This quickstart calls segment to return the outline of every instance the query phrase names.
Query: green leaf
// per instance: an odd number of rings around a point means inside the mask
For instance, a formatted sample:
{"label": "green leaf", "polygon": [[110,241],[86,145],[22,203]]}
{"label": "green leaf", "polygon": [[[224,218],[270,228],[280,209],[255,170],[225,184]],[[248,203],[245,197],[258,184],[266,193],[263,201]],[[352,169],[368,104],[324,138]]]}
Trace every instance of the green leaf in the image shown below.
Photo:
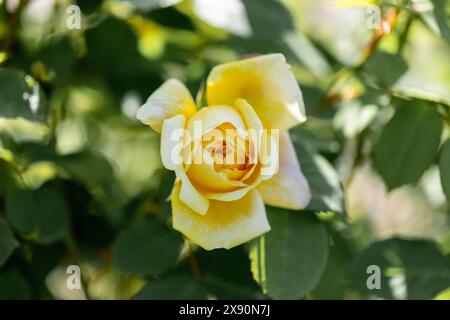
{"label": "green leaf", "polygon": [[408,66],[405,60],[400,56],[381,51],[376,51],[368,60],[364,65],[363,70],[367,73],[365,74],[377,83],[380,87],[387,88],[391,86],[408,70]]}
{"label": "green leaf", "polygon": [[61,82],[64,78],[68,76],[74,63],[75,53],[73,49],[69,37],[63,37],[61,38],[52,38],[49,42],[39,53],[37,58],[40,62],[44,64],[45,68],[45,77],[53,83],[57,84],[57,83]]}
{"label": "green leaf", "polygon": [[96,200],[105,212],[111,223],[118,225],[122,223],[124,218],[122,209],[123,203],[123,196],[114,176],[113,168],[106,158],[99,154],[92,152],[86,151],[80,153],[67,155],[53,160],[56,164],[62,168],[74,179],[87,186]]}
{"label": "green leaf", "polygon": [[198,300],[207,298],[207,292],[204,286],[195,281],[192,276],[185,274],[170,274],[158,279],[152,280],[133,298],[136,300],[165,300],[169,299],[174,300]]}
{"label": "green leaf", "polygon": [[13,252],[19,245],[14,236],[11,230],[4,220],[0,218],[0,269],[2,268],[1,267],[7,260]]}
{"label": "green leaf", "polygon": [[331,211],[341,213],[345,213],[344,198],[342,187],[338,176],[335,170],[324,157],[315,151],[308,145],[300,141],[302,136],[295,136],[294,144],[301,167],[302,170],[309,184],[312,194],[312,198],[306,210],[317,211]]}
{"label": "green leaf", "polygon": [[341,235],[330,228],[328,233],[330,237],[330,250],[326,268],[318,284],[312,292],[312,298],[321,300],[328,299],[344,299],[349,279],[348,278],[348,269],[353,257],[350,248],[350,242]]}
{"label": "green leaf", "polygon": [[446,195],[449,202],[450,200],[450,139],[448,139],[444,144],[442,147],[440,152],[439,163],[441,182],[444,192]]}
{"label": "green leaf", "polygon": [[450,286],[450,259],[441,253],[435,243],[430,241],[412,240],[410,241],[402,242],[400,254],[402,259],[403,265],[406,270],[406,279],[408,299],[432,299],[437,293]]}
{"label": "green leaf", "polygon": [[50,245],[34,245],[30,248],[29,246],[27,249],[32,249],[28,252],[30,259],[29,264],[32,265],[33,275],[32,281],[33,287],[33,293],[43,299],[54,299],[54,296],[49,291],[46,281],[47,277],[51,271],[58,267],[61,262],[67,259],[67,250],[66,245],[62,242],[57,242]]}
{"label": "green leaf", "polygon": [[422,101],[401,101],[393,117],[384,128],[374,151],[375,167],[383,178],[389,190],[393,189],[406,184],[417,182],[426,170],[436,161],[442,128],[442,122],[433,105]]}
{"label": "green leaf", "polygon": [[29,285],[22,275],[15,269],[11,269],[0,272],[0,300],[8,300],[31,299],[31,291]]}
{"label": "green leaf", "polygon": [[4,159],[0,158],[0,193],[3,193],[12,188],[16,186],[17,182],[15,173],[9,162]]}
{"label": "green leaf", "polygon": [[[147,70],[149,64],[138,51],[138,40],[137,35],[128,23],[120,19],[109,16],[106,19],[102,20],[100,24],[94,28],[89,29],[85,32],[86,44],[88,52],[86,58],[91,65],[107,74],[122,76],[134,76]],[[121,46],[114,44],[120,40]],[[123,85],[120,80],[118,84]]]}
{"label": "green leaf", "polygon": [[61,195],[57,190],[50,185],[46,184],[35,192],[35,202],[36,206],[35,211],[38,220],[37,233],[37,238],[40,243],[48,244],[62,239],[67,231],[68,227],[68,213],[67,208]]}
{"label": "green leaf", "polygon": [[247,253],[242,246],[230,249],[231,250],[220,249],[209,251],[201,251],[196,254],[202,275],[204,276],[207,288],[219,299],[260,299],[264,297],[260,289],[252,277],[250,270],[250,261]]}
{"label": "green leaf", "polygon": [[[355,288],[367,295],[373,295],[389,299],[395,298],[420,299],[431,299],[444,289],[450,286],[450,260],[441,253],[433,242],[425,240],[409,240],[394,238],[383,241],[374,243],[361,254],[353,263],[351,272]],[[371,265],[376,265],[380,267],[381,273],[381,288],[369,290],[366,284],[368,278],[367,269]],[[395,285],[395,279],[403,279],[406,286],[406,296],[403,296],[400,284]]]}
{"label": "green leaf", "polygon": [[[353,261],[350,272],[352,280],[352,284],[354,288],[368,296],[376,296],[387,299],[394,299],[393,295],[391,291],[390,282],[390,278],[387,273],[389,268],[397,268],[401,266],[400,258],[398,257],[398,253],[393,249],[395,240],[387,240],[380,242],[376,242],[369,247]],[[380,285],[380,289],[368,289],[367,284],[367,279],[371,275],[367,273],[367,268],[372,265],[379,266],[381,272]]]}
{"label": "green leaf", "polygon": [[6,211],[7,217],[10,223],[19,231],[26,234],[30,234],[36,231],[37,225],[37,216],[35,213],[36,205],[33,192],[30,190],[19,189],[15,189],[7,194],[6,199]]}
{"label": "green leaf", "polygon": [[268,208],[268,216],[271,227],[271,231],[257,239],[252,245],[250,256],[253,276],[267,294],[275,299],[299,299],[312,290],[318,283],[327,263],[328,251],[328,239],[326,229],[314,215],[304,212],[292,212],[282,209]]}
{"label": "green leaf", "polygon": [[68,172],[74,179],[79,181],[84,184],[101,186],[111,182],[111,178],[113,175],[113,170],[110,164],[105,158],[98,154],[86,151],[84,152],[68,155],[54,159],[54,162]]}
{"label": "green leaf", "polygon": [[268,39],[271,38],[277,38],[289,31],[294,30],[294,25],[292,17],[288,9],[284,6],[282,2],[271,0],[259,1],[261,0],[243,0],[247,13],[252,32],[252,37]]}
{"label": "green leaf", "polygon": [[91,14],[100,9],[101,5],[103,4],[103,0],[76,0],[76,4],[80,7],[81,11],[86,14]]}
{"label": "green leaf", "polygon": [[181,235],[171,230],[160,221],[154,217],[146,216],[129,227],[121,233],[113,246],[113,263],[116,268],[123,272],[136,274],[155,275],[159,274],[165,271],[174,264],[180,252],[182,241]]}
{"label": "green leaf", "polygon": [[30,77],[25,75],[23,72],[10,69],[0,69],[0,117],[12,118],[21,117],[31,120],[44,120],[44,116],[45,112],[44,108],[45,100],[38,83]]}
{"label": "green leaf", "polygon": [[439,35],[443,37],[446,41],[450,42],[450,28],[449,9],[448,1],[442,0],[432,0],[434,7],[434,12],[439,30]]}
{"label": "green leaf", "polygon": [[448,42],[450,42],[450,28],[449,9],[448,1],[444,0],[431,0],[433,7],[433,12],[427,11],[421,12],[421,16],[425,22],[434,33],[444,39]]}
{"label": "green leaf", "polygon": [[48,161],[52,162],[62,169],[61,171],[71,179],[76,181],[87,187],[88,189],[104,211],[112,224],[117,225],[123,222],[124,215],[122,209],[124,196],[115,178],[113,168],[106,158],[99,153],[93,152],[88,150],[78,153],[62,156],[58,156],[52,148],[36,144],[27,144],[21,146],[24,157],[37,161]]}
{"label": "green leaf", "polygon": [[162,8],[168,7],[176,4],[182,1],[183,0],[170,0],[166,1],[156,0],[128,0],[135,8],[141,11],[145,12]]}
{"label": "green leaf", "polygon": [[35,191],[20,189],[15,189],[8,193],[6,199],[6,208],[8,220],[17,230],[25,234],[34,234],[38,242],[48,244],[59,240],[63,238],[68,228],[68,213],[67,208],[61,195],[53,186],[47,184]]}

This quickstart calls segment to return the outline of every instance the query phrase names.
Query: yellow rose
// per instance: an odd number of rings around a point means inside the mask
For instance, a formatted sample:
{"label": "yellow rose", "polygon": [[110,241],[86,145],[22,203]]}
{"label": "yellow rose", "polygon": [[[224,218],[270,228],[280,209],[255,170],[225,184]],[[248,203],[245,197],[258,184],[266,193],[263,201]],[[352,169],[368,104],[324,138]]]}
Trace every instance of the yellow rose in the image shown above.
{"label": "yellow rose", "polygon": [[175,171],[177,178],[171,194],[173,227],[195,243],[208,250],[216,248],[230,248],[248,241],[270,230],[264,204],[298,210],[304,208],[309,202],[311,197],[309,187],[299,165],[293,145],[287,130],[306,120],[302,95],[299,87],[283,55],[279,54],[271,54],[220,65],[213,68],[207,80],[206,91],[207,106],[197,110],[192,97],[186,87],[179,80],[170,79],[161,85],[138,111],[137,118],[161,134],[161,155],[163,164],[167,169]]}

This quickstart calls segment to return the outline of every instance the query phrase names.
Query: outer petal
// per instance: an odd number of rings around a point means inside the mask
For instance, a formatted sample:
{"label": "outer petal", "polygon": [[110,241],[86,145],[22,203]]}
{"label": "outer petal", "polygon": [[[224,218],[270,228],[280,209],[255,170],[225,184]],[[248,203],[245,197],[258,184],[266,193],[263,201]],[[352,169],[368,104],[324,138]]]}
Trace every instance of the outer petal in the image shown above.
{"label": "outer petal", "polygon": [[165,82],[150,96],[145,104],[139,108],[136,116],[141,122],[150,126],[157,132],[161,131],[163,121],[176,115],[181,114],[185,115],[187,119],[196,112],[195,104],[191,95],[187,88],[179,81],[175,79],[170,79]]}
{"label": "outer petal", "polygon": [[194,211],[200,214],[205,214],[207,211],[209,206],[209,202],[193,185],[189,179],[183,168],[182,153],[181,153],[183,144],[185,131],[184,132],[185,117],[182,115],[177,115],[164,121],[162,125],[161,138],[161,156],[164,167],[170,170],[174,170],[177,176],[181,181],[180,199]]}
{"label": "outer petal", "polygon": [[234,202],[210,201],[210,206],[206,215],[199,215],[194,212],[179,199],[180,188],[180,184],[176,184],[173,189],[171,198],[173,215],[173,227],[177,230],[181,232],[187,237],[205,249],[210,250],[217,248],[230,248],[239,245],[252,239],[270,230],[262,198],[256,190],[250,192],[244,197]]}
{"label": "outer petal", "polygon": [[301,170],[292,141],[288,133],[285,132],[280,135],[280,156],[279,171],[270,179],[261,183],[258,188],[262,195],[266,204],[274,206],[297,210],[304,209],[310,201],[311,197],[310,189],[308,183]]}
{"label": "outer petal", "polygon": [[176,167],[182,165],[183,161],[182,156],[182,150],[184,139],[184,126],[186,121],[185,116],[180,114],[173,117],[164,121],[163,122],[161,132],[161,145],[160,150],[162,162],[165,168],[169,170],[175,170]]}
{"label": "outer petal", "polygon": [[259,116],[264,126],[268,128],[288,129],[306,120],[303,98],[300,89],[290,68],[282,54],[271,54],[224,64],[214,67],[207,80],[207,100],[209,105],[233,105],[234,101],[239,98],[246,99],[253,107]]}
{"label": "outer petal", "polygon": [[280,164],[280,131],[273,129],[275,130],[267,131],[262,135],[261,142],[260,153],[259,157],[262,164],[261,177],[263,181],[271,179],[279,170]]}

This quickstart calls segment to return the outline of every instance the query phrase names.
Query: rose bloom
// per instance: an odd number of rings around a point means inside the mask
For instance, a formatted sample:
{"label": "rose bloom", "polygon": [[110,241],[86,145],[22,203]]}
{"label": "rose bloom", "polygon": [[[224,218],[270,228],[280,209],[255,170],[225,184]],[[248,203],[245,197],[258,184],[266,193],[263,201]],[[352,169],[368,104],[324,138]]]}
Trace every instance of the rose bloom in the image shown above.
{"label": "rose bloom", "polygon": [[171,195],[173,227],[195,243],[208,250],[219,248],[230,248],[241,244],[261,235],[270,230],[264,204],[296,210],[305,209],[311,198],[309,186],[302,172],[289,134],[288,129],[306,120],[302,95],[295,78],[282,54],[270,54],[215,66],[209,75],[206,86],[206,98],[208,106],[197,109],[193,99],[186,87],[177,80],[171,79],[164,82],[138,111],[137,118],[161,134],[161,156],[164,167],[175,172],[177,177]]}

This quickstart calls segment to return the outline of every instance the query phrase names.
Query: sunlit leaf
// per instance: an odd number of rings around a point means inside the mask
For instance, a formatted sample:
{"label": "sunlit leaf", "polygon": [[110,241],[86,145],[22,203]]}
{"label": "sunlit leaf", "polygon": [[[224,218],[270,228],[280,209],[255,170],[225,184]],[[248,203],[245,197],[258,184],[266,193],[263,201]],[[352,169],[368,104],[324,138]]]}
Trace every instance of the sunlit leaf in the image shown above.
{"label": "sunlit leaf", "polygon": [[6,135],[18,143],[25,142],[41,142],[45,141],[48,137],[50,132],[49,127],[41,123],[27,120],[23,118],[0,118],[0,138],[2,135]]}
{"label": "sunlit leaf", "polygon": [[419,101],[404,101],[396,100],[398,106],[395,114],[383,130],[374,151],[375,166],[390,190],[405,184],[416,183],[422,175],[437,159],[438,148],[442,129],[442,121],[437,113],[434,105]]}
{"label": "sunlit leaf", "polygon": [[291,212],[282,209],[268,208],[267,211],[271,228],[269,232],[253,242],[250,254],[252,272],[255,279],[269,296],[278,299],[299,299],[312,290],[319,281],[327,263],[328,251],[328,237],[325,228],[313,215],[303,212]]}
{"label": "sunlit leaf", "polygon": [[441,182],[444,191],[446,195],[448,200],[450,201],[450,140],[449,140],[445,142],[445,143],[442,147],[440,153],[439,163]]}
{"label": "sunlit leaf", "polygon": [[281,1],[267,0],[263,1],[255,0],[243,0],[247,13],[253,37],[268,39],[272,38],[273,39],[279,37],[289,31],[294,30],[294,25],[292,17],[290,13]]}
{"label": "sunlit leaf", "polygon": [[421,12],[421,16],[425,22],[434,33],[444,39],[448,42],[450,42],[450,21],[449,16],[448,1],[442,0],[431,0],[429,3],[425,2],[425,4],[430,4],[432,5],[427,7],[433,7],[432,11],[428,10]]}
{"label": "sunlit leaf", "polygon": [[332,211],[340,213],[345,213],[343,190],[335,169],[330,165],[328,161],[306,144],[300,140],[303,138],[300,135],[295,137],[294,144],[301,167],[302,171],[306,177],[311,190],[312,198],[307,208],[308,210],[315,211]]}

